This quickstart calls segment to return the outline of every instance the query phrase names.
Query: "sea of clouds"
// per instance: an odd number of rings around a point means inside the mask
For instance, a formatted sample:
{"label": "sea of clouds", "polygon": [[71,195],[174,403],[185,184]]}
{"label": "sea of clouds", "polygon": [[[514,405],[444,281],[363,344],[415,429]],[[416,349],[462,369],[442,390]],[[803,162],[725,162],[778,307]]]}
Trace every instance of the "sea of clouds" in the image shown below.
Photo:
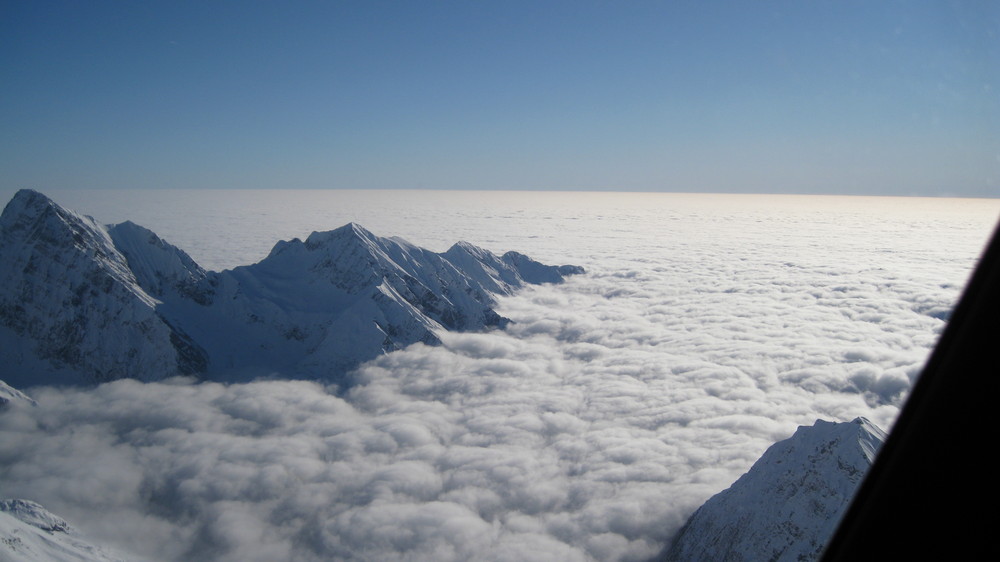
{"label": "sea of clouds", "polygon": [[861,415],[889,429],[1000,212],[998,201],[808,197],[405,192],[52,193],[56,201],[111,223],[130,218],[190,252],[201,264],[215,270],[261,259],[274,241],[357,221],[382,236],[397,235],[438,252],[460,238],[496,251],[519,250],[547,263],[584,265],[589,272],[558,286],[531,287],[501,301],[499,312],[515,321],[505,332],[442,335],[443,347],[416,345],[363,365],[343,389],[278,378],[233,386],[179,379],[147,384],[124,380],[86,389],[28,388],[38,406],[13,406],[0,413],[0,495],[36,500],[106,544],[156,560],[646,560],[662,549],[692,511],[747,470],[767,446],[818,418],[845,421]]}

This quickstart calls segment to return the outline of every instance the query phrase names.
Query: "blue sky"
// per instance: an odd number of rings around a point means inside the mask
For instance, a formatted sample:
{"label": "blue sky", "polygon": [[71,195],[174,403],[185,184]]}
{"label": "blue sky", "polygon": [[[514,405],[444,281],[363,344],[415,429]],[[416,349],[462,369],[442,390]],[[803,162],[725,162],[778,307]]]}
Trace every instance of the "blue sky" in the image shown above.
{"label": "blue sky", "polygon": [[629,2],[579,0],[562,2],[4,2],[0,12],[0,189],[137,188],[358,188],[529,189],[1000,196],[1000,7],[992,2]]}

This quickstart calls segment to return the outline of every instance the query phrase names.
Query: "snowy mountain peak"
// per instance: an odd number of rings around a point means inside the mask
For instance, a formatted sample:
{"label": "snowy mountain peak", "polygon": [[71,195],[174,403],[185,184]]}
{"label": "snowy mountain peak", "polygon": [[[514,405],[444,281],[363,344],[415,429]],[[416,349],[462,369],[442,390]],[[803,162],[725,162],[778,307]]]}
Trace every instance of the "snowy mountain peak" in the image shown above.
{"label": "snowy mountain peak", "polygon": [[8,204],[0,218],[0,301],[0,376],[19,387],[44,382],[65,382],[82,377],[94,381],[125,377],[160,378],[164,372],[177,373],[177,353],[170,340],[173,331],[156,315],[157,300],[141,287],[127,259],[115,246],[107,229],[92,219],[61,207],[43,195],[23,189]]}
{"label": "snowy mountain peak", "polygon": [[39,192],[29,189],[22,189],[17,191],[13,197],[7,204],[2,215],[0,215],[0,225],[6,230],[11,230],[15,222],[23,219],[23,217],[38,217],[49,207],[54,203],[51,200]]}
{"label": "snowy mountain peak", "polygon": [[327,244],[334,242],[352,241],[359,244],[370,245],[377,245],[378,237],[360,225],[352,222],[332,230],[320,232],[313,232],[306,240],[305,244],[308,249],[313,250],[321,248]]}
{"label": "snowy mountain peak", "polygon": [[885,437],[885,433],[865,418],[842,423],[818,420],[811,426],[800,426],[792,436],[771,446],[752,467],[729,488],[712,497],[695,512],[675,538],[664,559],[669,561],[692,560],[812,560],[818,558]]}
{"label": "snowy mountain peak", "polygon": [[36,561],[81,561],[104,562],[123,560],[120,556],[90,542],[64,520],[48,511],[37,502],[21,499],[0,500],[0,559],[5,560]]}
{"label": "snowy mountain peak", "polygon": [[70,213],[62,209],[46,196],[36,191],[29,189],[20,189],[6,205],[0,220],[0,228],[9,231],[15,231],[21,229],[25,229],[28,225],[42,217],[47,213],[59,214],[60,212],[68,214]]}
{"label": "snowy mountain peak", "polygon": [[857,417],[849,423],[860,426],[858,433],[858,441],[864,455],[871,465],[879,449],[886,439],[887,435],[883,430],[864,417]]}
{"label": "snowy mountain peak", "polygon": [[507,324],[493,308],[497,295],[508,294],[525,283],[558,282],[582,268],[545,266],[526,258],[508,262],[473,244],[461,243],[441,255],[396,238],[381,238],[354,222],[327,232],[314,232],[305,240],[278,242],[264,261],[220,272],[206,272],[184,252],[145,228],[128,221],[107,227],[59,206],[37,191],[19,191],[0,218],[0,297],[0,377],[22,387],[45,383],[94,382],[126,377],[153,380],[183,373],[233,380],[275,375],[341,380],[346,371],[364,361],[417,342],[439,345],[438,330],[483,330]]}
{"label": "snowy mountain peak", "polygon": [[[220,287],[241,286],[244,294],[265,295],[268,303],[281,302],[281,315],[267,314],[282,326],[282,332],[293,333],[312,349],[311,365],[323,356],[327,365],[352,366],[383,353],[417,342],[440,344],[436,331],[443,329],[468,331],[502,327],[508,322],[493,310],[496,296],[510,293],[525,283],[517,269],[486,250],[467,243],[461,243],[444,253],[431,252],[398,238],[382,238],[353,222],[331,231],[314,232],[303,242],[297,239],[278,243],[267,257],[259,263],[219,274]],[[545,281],[560,282],[563,277],[557,276]]]}
{"label": "snowy mountain peak", "polygon": [[39,504],[30,500],[18,499],[5,499],[0,501],[0,512],[6,513],[27,524],[50,533],[61,532],[69,532],[73,529],[65,520],[47,511]]}
{"label": "snowy mountain peak", "polygon": [[[849,422],[835,422],[818,419],[813,426],[800,426],[789,440],[777,443],[773,448],[783,444],[793,451],[799,451],[819,443],[824,451],[835,452],[839,457],[848,458],[857,463],[871,463],[886,437],[884,432],[864,417],[859,417]],[[769,449],[761,458],[761,462],[768,457]]]}
{"label": "snowy mountain peak", "polygon": [[132,272],[140,286],[151,295],[161,298],[171,289],[183,291],[188,290],[206,277],[206,272],[182,250],[168,243],[151,231],[130,221],[108,226],[108,232],[114,245],[125,257]]}
{"label": "snowy mountain peak", "polygon": [[100,228],[94,220],[63,208],[41,193],[27,188],[18,191],[5,207],[0,219],[0,229],[10,238],[31,239],[48,233],[40,230],[46,229],[53,233],[60,233],[64,230],[83,236],[86,230],[100,238]]}
{"label": "snowy mountain peak", "polygon": [[487,253],[485,250],[465,241],[457,241],[446,253],[451,254],[460,253],[465,253],[477,258],[483,258],[487,257]]}
{"label": "snowy mountain peak", "polygon": [[0,215],[0,250],[10,259],[30,260],[36,253],[51,258],[61,258],[60,251],[76,249],[90,259],[97,262],[112,275],[126,283],[131,281],[128,267],[120,253],[116,251],[105,229],[92,218],[63,208],[41,193],[32,190],[22,189],[16,193]]}
{"label": "snowy mountain peak", "polygon": [[37,402],[33,399],[19,390],[10,386],[5,382],[0,379],[0,408],[4,407],[11,403],[26,405],[37,406]]}

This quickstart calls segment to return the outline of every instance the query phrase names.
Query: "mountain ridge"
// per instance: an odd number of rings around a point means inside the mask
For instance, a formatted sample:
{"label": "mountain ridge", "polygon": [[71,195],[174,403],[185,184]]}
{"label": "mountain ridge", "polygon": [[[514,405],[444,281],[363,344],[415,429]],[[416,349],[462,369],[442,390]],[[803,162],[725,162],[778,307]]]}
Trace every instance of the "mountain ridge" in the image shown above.
{"label": "mountain ridge", "polygon": [[86,216],[67,210],[37,191],[20,190],[0,215],[0,260],[10,264],[0,281],[0,342],[7,351],[0,351],[0,376],[19,387],[46,382],[65,383],[98,382],[120,378],[159,379],[179,373],[233,381],[272,375],[313,378],[335,382],[358,363],[416,342],[438,346],[440,330],[472,331],[501,328],[509,322],[495,311],[496,298],[530,283],[562,282],[565,276],[584,272],[577,266],[546,266],[513,251],[501,257],[462,241],[443,253],[434,253],[397,238],[380,238],[356,223],[275,244],[263,261],[222,271],[206,271],[181,249],[131,221],[105,226]]}

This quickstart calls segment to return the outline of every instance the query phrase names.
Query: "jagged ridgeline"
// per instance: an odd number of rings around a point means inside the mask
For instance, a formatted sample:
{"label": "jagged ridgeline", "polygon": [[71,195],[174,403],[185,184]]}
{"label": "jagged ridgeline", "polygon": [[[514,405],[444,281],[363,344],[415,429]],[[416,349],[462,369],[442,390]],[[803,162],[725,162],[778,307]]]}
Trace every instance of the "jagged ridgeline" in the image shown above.
{"label": "jagged ridgeline", "polygon": [[495,312],[496,296],[509,294],[526,283],[557,283],[584,270],[576,266],[546,266],[514,251],[501,256],[461,241],[442,254],[428,251],[398,238],[381,238],[355,224],[276,244],[270,254],[258,263],[219,272],[206,271],[184,252],[131,221],[109,226],[61,207],[37,191],[21,190],[7,205],[0,220],[0,378],[16,386],[57,383],[90,383],[123,378],[154,380],[179,374],[234,381],[276,374],[336,381],[361,362],[417,342],[437,346],[441,330],[476,331],[502,327],[509,321]]}

